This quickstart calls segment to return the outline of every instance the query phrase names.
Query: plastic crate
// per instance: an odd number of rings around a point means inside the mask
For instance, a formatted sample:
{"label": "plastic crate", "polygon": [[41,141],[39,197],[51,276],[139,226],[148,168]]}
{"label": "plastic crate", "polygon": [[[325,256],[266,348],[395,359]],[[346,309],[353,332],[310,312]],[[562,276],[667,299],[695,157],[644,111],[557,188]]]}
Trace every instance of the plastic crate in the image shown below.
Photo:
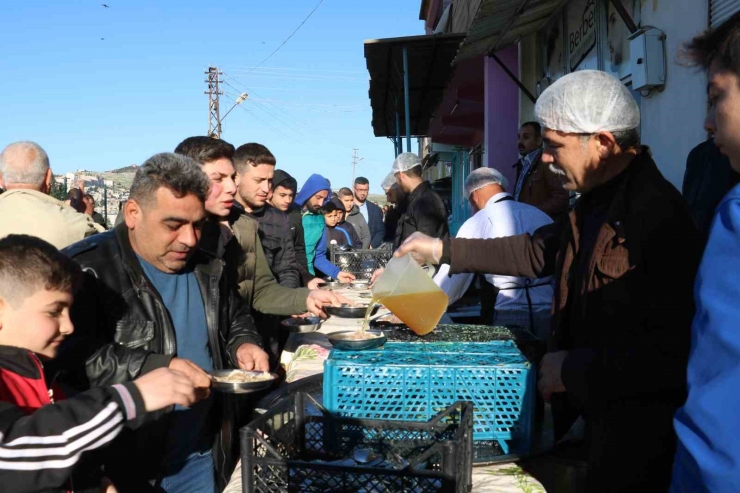
{"label": "plastic crate", "polygon": [[357,279],[370,279],[374,271],[379,268],[384,268],[393,256],[393,250],[388,248],[368,249],[357,249],[350,251],[342,251],[333,246],[330,248],[330,259],[333,264],[340,268],[341,272],[348,272],[354,274]]}
{"label": "plastic crate", "polygon": [[526,454],[531,444],[535,393],[535,372],[532,364],[525,358],[512,341],[494,341],[485,343],[437,342],[433,343],[389,342],[382,348],[357,352],[332,350],[324,365],[323,402],[328,410],[343,416],[371,419],[426,421],[456,401],[471,401],[475,407],[474,414],[473,437],[475,441],[497,441],[504,453]]}
{"label": "plastic crate", "polygon": [[[366,420],[337,417],[323,410],[321,416],[305,415],[305,403],[312,398],[302,393],[296,393],[282,400],[241,430],[242,470],[243,491],[247,493],[308,492],[379,492],[397,491],[427,493],[447,492],[466,493],[472,488],[472,404],[459,401],[428,423]],[[333,461],[350,457],[358,449],[369,449],[386,458],[399,456],[409,462],[406,467],[399,469],[321,463],[315,461]]]}

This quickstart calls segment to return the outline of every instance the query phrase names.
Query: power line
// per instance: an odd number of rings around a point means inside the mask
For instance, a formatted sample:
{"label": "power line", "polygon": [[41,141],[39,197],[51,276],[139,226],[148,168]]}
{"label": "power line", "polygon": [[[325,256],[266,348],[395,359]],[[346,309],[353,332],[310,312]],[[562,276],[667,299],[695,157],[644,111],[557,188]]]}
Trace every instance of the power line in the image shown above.
{"label": "power line", "polygon": [[[318,72],[337,73],[341,73],[353,75],[367,75],[366,71],[346,71],[330,70],[309,68],[287,67],[261,67],[260,70],[291,71],[311,71]],[[251,69],[248,67],[242,67],[236,66],[230,68],[234,69],[230,72],[247,71]]]}
{"label": "power line", "polygon": [[258,72],[251,74],[248,73],[242,74],[232,72],[232,77],[237,78],[267,78],[285,80],[305,80],[328,81],[334,80],[349,81],[365,81],[370,80],[367,78],[324,75],[299,74],[279,73],[268,73]]}
{"label": "power line", "polygon": [[302,142],[288,135],[277,128],[273,126],[259,117],[252,111],[247,110],[247,109],[240,105],[239,106],[245,111],[250,114],[250,116],[254,118],[261,123],[267,127],[278,133],[284,137],[299,144],[304,147],[308,148],[308,146]]}
{"label": "power line", "polygon": [[323,2],[325,0],[320,0],[317,4],[313,9],[307,16],[291,34],[269,55],[258,64],[250,70],[250,72],[260,66],[268,60],[282,48],[297,32],[313,14]]}

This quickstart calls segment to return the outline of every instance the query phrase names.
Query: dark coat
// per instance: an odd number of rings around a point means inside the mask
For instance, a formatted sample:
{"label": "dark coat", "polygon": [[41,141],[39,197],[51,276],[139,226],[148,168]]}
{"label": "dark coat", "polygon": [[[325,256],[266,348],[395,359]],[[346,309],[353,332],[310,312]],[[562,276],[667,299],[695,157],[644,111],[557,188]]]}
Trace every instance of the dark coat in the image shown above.
{"label": "dark coat", "polygon": [[[67,366],[72,361],[85,362],[85,374],[90,386],[95,387],[128,382],[155,369],[168,366],[177,353],[177,343],[170,317],[155,288],[147,278],[129,242],[128,229],[123,225],[74,244],[62,251],[79,263],[85,273],[84,285],[75,298],[72,317],[76,330],[66,355],[60,355],[60,365]],[[191,261],[203,297],[211,354],[215,368],[236,368],[236,350],[244,343],[261,344],[248,305],[243,302],[232,283],[223,274],[223,262],[198,249]],[[166,453],[166,440],[170,424],[169,414],[157,411],[137,420],[136,425],[146,424],[135,431],[129,430],[122,433],[109,451],[111,458],[107,465],[111,479],[123,491],[146,491],[147,482],[156,478],[161,471],[160,465]],[[235,465],[235,441],[238,436],[234,427],[233,401],[219,397],[212,411],[217,436],[214,442],[214,460],[217,484],[225,484]]]}
{"label": "dark coat", "polygon": [[300,209],[296,206],[292,206],[288,212],[289,225],[294,245],[294,249],[297,265],[303,286],[307,285],[314,277],[308,269],[303,223],[302,222],[302,215]]}
{"label": "dark coat", "polygon": [[740,180],[740,175],[732,170],[728,158],[720,153],[711,138],[697,146],[690,152],[687,160],[682,193],[688,204],[693,217],[703,237],[704,243],[708,240],[710,227],[717,208],[722,199]]}
{"label": "dark coat", "polygon": [[[450,273],[475,272],[528,277],[554,275],[557,281],[554,297],[550,349],[569,351],[561,370],[566,393],[553,396],[553,408],[561,411],[556,417],[556,428],[566,429],[578,413],[586,419],[589,448],[588,491],[667,491],[675,446],[675,435],[672,425],[673,414],[685,398],[686,370],[694,308],[692,289],[700,254],[700,238],[681,195],[660,173],[645,147],[629,166],[596,234],[586,279],[575,282],[576,262],[582,238],[593,233],[579,230],[582,221],[580,205],[556,223],[538,229],[534,234],[487,240],[454,239],[446,241],[442,261],[451,263]],[[585,288],[581,294],[573,291],[576,284]],[[573,300],[577,300],[578,311],[573,309]]]}
{"label": "dark coat", "polygon": [[249,214],[259,222],[259,236],[265,256],[273,274],[280,285],[289,288],[300,288],[300,274],[297,266],[293,240],[287,214],[267,204],[262,208]]}
{"label": "dark coat", "polygon": [[448,212],[444,203],[428,182],[424,181],[408,195],[405,213],[399,218],[395,242],[396,248],[412,234],[417,231],[435,238],[444,238],[449,237]]}
{"label": "dark coat", "polygon": [[383,213],[380,207],[368,200],[366,203],[368,215],[367,223],[370,230],[370,246],[373,248],[377,248],[383,243],[385,234],[385,228],[383,216]]}
{"label": "dark coat", "polygon": [[[541,163],[541,154],[528,170],[527,175],[523,178],[524,182],[522,186],[518,201],[538,208],[555,220],[562,216],[569,208],[569,192],[563,188],[562,182],[558,176],[550,170],[549,166]],[[517,170],[517,183],[522,170],[521,161],[514,165]]]}

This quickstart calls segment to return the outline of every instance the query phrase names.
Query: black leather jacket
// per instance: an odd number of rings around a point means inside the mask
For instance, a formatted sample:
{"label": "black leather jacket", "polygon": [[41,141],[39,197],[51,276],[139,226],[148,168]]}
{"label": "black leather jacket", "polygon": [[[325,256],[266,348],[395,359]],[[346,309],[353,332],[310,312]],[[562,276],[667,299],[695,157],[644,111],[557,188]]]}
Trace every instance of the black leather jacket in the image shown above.
{"label": "black leather jacket", "polygon": [[[156,290],[146,277],[130,244],[126,225],[122,224],[110,231],[96,235],[68,247],[62,251],[78,262],[85,273],[84,285],[76,295],[71,316],[76,330],[71,344],[60,358],[70,367],[70,356],[85,363],[85,374],[90,386],[94,387],[129,381],[157,368],[168,366],[171,359],[177,355],[177,343],[169,314]],[[236,351],[244,342],[262,346],[248,307],[240,298],[234,286],[229,286],[223,271],[223,261],[198,250],[191,260],[204,302],[211,353],[215,368],[236,368]],[[142,481],[156,480],[162,469],[162,459],[166,457],[169,414],[160,412],[151,414],[133,426],[137,431],[122,434],[112,452],[111,468],[120,467],[121,477],[110,474],[120,491],[145,491]],[[213,410],[213,429],[217,431],[213,451],[218,483],[223,486],[234,467],[237,433],[233,426],[235,411],[234,404],[218,395]]]}

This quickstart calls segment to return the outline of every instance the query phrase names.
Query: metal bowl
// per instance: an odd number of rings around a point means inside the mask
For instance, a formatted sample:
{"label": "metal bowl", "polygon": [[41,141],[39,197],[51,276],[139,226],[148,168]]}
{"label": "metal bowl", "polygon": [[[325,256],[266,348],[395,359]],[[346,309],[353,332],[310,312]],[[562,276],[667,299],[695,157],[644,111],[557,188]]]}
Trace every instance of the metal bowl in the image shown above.
{"label": "metal bowl", "polygon": [[[214,379],[211,385],[213,389],[221,392],[235,394],[245,394],[269,388],[279,376],[274,373],[270,373],[272,379],[252,382],[234,383],[220,382]],[[225,377],[236,370],[213,370],[207,373],[214,377]],[[264,372],[259,371],[237,370],[252,375],[260,375]]]}
{"label": "metal bowl", "polygon": [[358,296],[361,298],[368,299],[372,299],[373,295],[372,292],[367,292],[363,293],[359,293]]}
{"label": "metal bowl", "polygon": [[[368,305],[350,306],[346,304],[342,304],[340,307],[332,306],[324,306],[324,309],[329,315],[341,318],[364,318],[366,314]],[[371,311],[370,315],[373,315],[378,309],[380,306],[376,304]]]}
{"label": "metal bowl", "polygon": [[337,282],[338,281],[333,281],[331,282],[327,282],[319,286],[319,289],[331,291],[342,289],[345,289],[349,286],[345,283]]}
{"label": "metal bowl", "polygon": [[307,333],[314,332],[320,328],[322,321],[319,317],[306,317],[304,318],[291,318],[281,321],[281,326],[293,332],[300,333]]}
{"label": "metal bowl", "polygon": [[350,283],[350,288],[354,290],[364,290],[369,289],[370,283],[368,280],[355,280]]}
{"label": "metal bowl", "polygon": [[335,348],[343,350],[355,351],[373,349],[384,345],[387,340],[386,336],[382,331],[372,330],[367,330],[367,333],[376,336],[370,339],[359,340],[351,339],[351,336],[358,332],[355,330],[347,331],[335,332],[327,335],[329,341]]}

